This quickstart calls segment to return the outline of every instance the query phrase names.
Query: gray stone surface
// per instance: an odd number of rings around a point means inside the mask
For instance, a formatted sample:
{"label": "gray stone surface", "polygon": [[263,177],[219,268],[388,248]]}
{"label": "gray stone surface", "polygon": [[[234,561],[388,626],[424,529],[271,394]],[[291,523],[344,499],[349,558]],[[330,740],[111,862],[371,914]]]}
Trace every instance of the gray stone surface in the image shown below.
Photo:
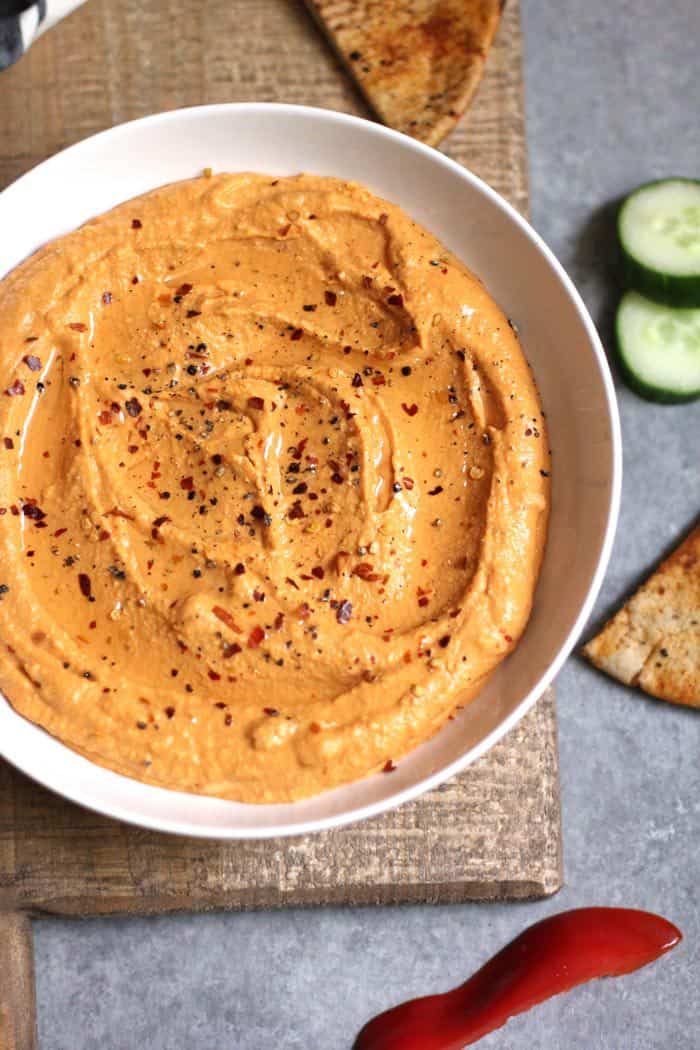
{"label": "gray stone surface", "polygon": [[[573,657],[558,681],[565,834],[566,888],[549,903],[182,917],[151,920],[43,921],[35,923],[41,1050],[176,1050],[349,1050],[354,1032],[371,1014],[407,996],[443,989],[458,981],[527,924],[553,911],[588,904],[620,904],[657,909],[679,923],[687,936],[683,945],[655,967],[620,981],[590,985],[533,1011],[483,1041],[484,1050],[695,1050],[700,1044],[700,912],[697,893],[700,821],[700,715],[651,701],[610,682]],[[608,203],[647,178],[673,173],[700,174],[699,0],[558,0],[523,0],[533,216],[536,225],[568,268],[608,338],[612,255]],[[700,499],[700,404],[671,408],[650,406],[619,387],[625,450],[625,473],[621,522],[610,568],[593,620],[600,618],[695,517]]]}

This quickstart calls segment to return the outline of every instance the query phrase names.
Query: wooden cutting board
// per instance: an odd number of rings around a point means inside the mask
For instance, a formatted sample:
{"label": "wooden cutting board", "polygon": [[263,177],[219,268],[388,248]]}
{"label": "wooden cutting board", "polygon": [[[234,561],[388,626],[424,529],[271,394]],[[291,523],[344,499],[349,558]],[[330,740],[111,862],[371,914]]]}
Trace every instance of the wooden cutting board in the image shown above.
{"label": "wooden cutting board", "polygon": [[[555,712],[551,691],[499,745],[461,776],[396,811],[349,828],[295,840],[223,844],[175,838],[134,829],[83,810],[43,790],[0,761],[0,914],[0,1019],[0,1046],[11,986],[15,995],[14,1037],[18,1049],[32,1045],[29,935],[19,913],[69,915],[158,912],[193,909],[537,897],[555,892],[561,884],[561,847]],[[17,65],[0,75],[0,187],[56,151],[105,127],[157,111],[201,103],[243,100],[272,100],[317,105],[366,115],[362,104],[299,0],[91,0],[37,42]],[[469,114],[444,144],[445,151],[474,170],[525,214],[527,189],[518,2],[509,0],[484,80]]]}

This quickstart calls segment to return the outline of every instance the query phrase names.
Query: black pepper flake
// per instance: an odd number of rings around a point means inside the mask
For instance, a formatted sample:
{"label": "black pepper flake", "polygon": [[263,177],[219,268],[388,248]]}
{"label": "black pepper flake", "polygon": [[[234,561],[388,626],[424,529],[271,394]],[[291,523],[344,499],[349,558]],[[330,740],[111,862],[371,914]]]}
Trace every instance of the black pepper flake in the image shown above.
{"label": "black pepper flake", "polygon": [[412,371],[411,367],[409,366],[404,366],[401,368],[401,372],[403,376],[410,376]]}
{"label": "black pepper flake", "polygon": [[325,301],[327,305],[332,307],[336,305],[337,301],[337,294],[330,290],[326,290],[324,294]]}
{"label": "black pepper flake", "polygon": [[138,399],[134,397],[125,402],[125,407],[127,414],[133,418],[138,417],[142,411],[142,407]]}
{"label": "black pepper flake", "polygon": [[109,290],[102,293],[102,301],[105,305],[109,305],[112,301],[112,294]]}
{"label": "black pepper flake", "polygon": [[244,574],[246,570],[245,566],[242,562],[238,562],[235,566],[233,570],[235,575],[239,576]]}
{"label": "black pepper flake", "polygon": [[31,371],[37,371],[41,369],[41,362],[40,358],[35,355],[26,355],[22,358],[24,362]]}
{"label": "black pepper flake", "polygon": [[142,228],[142,223],[140,219],[136,218],[133,218],[131,224],[131,228],[134,229],[138,229]]}
{"label": "black pepper flake", "polygon": [[550,477],[551,473],[550,471],[545,471],[547,470],[540,469],[539,473],[540,473],[541,476],[546,477]]}
{"label": "black pepper flake", "polygon": [[7,584],[0,584],[0,599],[6,594],[8,593],[10,588]]}
{"label": "black pepper flake", "polygon": [[438,485],[433,489],[428,491],[428,495],[433,496],[439,494],[443,492],[443,486],[439,485]]}
{"label": "black pepper flake", "polygon": [[352,387],[358,388],[363,386],[363,379],[359,373],[355,373],[352,380]]}
{"label": "black pepper flake", "polygon": [[36,504],[24,504],[22,507],[22,514],[26,517],[36,521],[40,521],[46,517],[46,513]]}
{"label": "black pepper flake", "polygon": [[189,364],[186,369],[187,373],[191,376],[196,376],[198,370],[196,365],[192,364]]}
{"label": "black pepper flake", "polygon": [[338,605],[336,612],[336,619],[339,624],[347,624],[351,619],[353,607],[351,601],[345,600]]}
{"label": "black pepper flake", "polygon": [[448,646],[451,639],[451,637],[449,634],[441,637],[438,642],[439,646],[444,649]]}
{"label": "black pepper flake", "polygon": [[308,485],[304,482],[300,482],[293,488],[292,492],[296,495],[300,495],[305,494],[308,490]]}

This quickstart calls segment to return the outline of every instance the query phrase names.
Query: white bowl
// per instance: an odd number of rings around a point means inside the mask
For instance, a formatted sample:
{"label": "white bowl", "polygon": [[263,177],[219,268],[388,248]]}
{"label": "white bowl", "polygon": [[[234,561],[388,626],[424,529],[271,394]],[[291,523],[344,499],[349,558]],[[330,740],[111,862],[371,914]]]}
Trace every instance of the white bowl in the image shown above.
{"label": "white bowl", "polygon": [[216,170],[249,170],[281,175],[303,171],[361,181],[376,193],[398,203],[478,273],[509,317],[515,319],[545,405],[553,454],[553,491],[549,538],[530,623],[517,649],[501,666],[479,697],[433,739],[404,759],[392,777],[378,775],[294,804],[252,806],[155,788],[102,769],[84,759],[18,715],[0,695],[0,754],[21,770],[66,797],[98,811],[143,826],[183,834],[223,838],[271,837],[319,830],[364,818],[406,801],[460,771],[484,753],[524,715],[556,675],[576,641],[594,601],[608,560],[618,511],[621,475],[620,429],[614,391],[604,353],[588,313],[567,275],[537,234],[508,204],[474,175],[436,151],[380,125],[330,111],[274,104],[229,104],[186,109],[149,117],[100,133],[39,165],[0,194],[0,276],[38,247],[118,203],[165,183],[193,176],[209,165]]}

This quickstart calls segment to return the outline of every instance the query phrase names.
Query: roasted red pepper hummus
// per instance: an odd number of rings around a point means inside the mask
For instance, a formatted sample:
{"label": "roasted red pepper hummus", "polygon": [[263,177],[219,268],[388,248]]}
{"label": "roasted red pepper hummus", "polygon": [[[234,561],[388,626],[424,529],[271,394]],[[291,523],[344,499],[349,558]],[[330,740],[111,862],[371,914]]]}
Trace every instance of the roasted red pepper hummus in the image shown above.
{"label": "roasted red pepper hummus", "polygon": [[402,211],[357,185],[309,176],[220,175],[167,186],[115,209],[40,250],[0,283],[0,686],[16,710],[92,760],[133,777],[173,788],[252,802],[295,800],[385,768],[433,734],[515,645],[528,618],[545,536],[549,489],[546,433],[535,385],[513,330],[478,279]]}

